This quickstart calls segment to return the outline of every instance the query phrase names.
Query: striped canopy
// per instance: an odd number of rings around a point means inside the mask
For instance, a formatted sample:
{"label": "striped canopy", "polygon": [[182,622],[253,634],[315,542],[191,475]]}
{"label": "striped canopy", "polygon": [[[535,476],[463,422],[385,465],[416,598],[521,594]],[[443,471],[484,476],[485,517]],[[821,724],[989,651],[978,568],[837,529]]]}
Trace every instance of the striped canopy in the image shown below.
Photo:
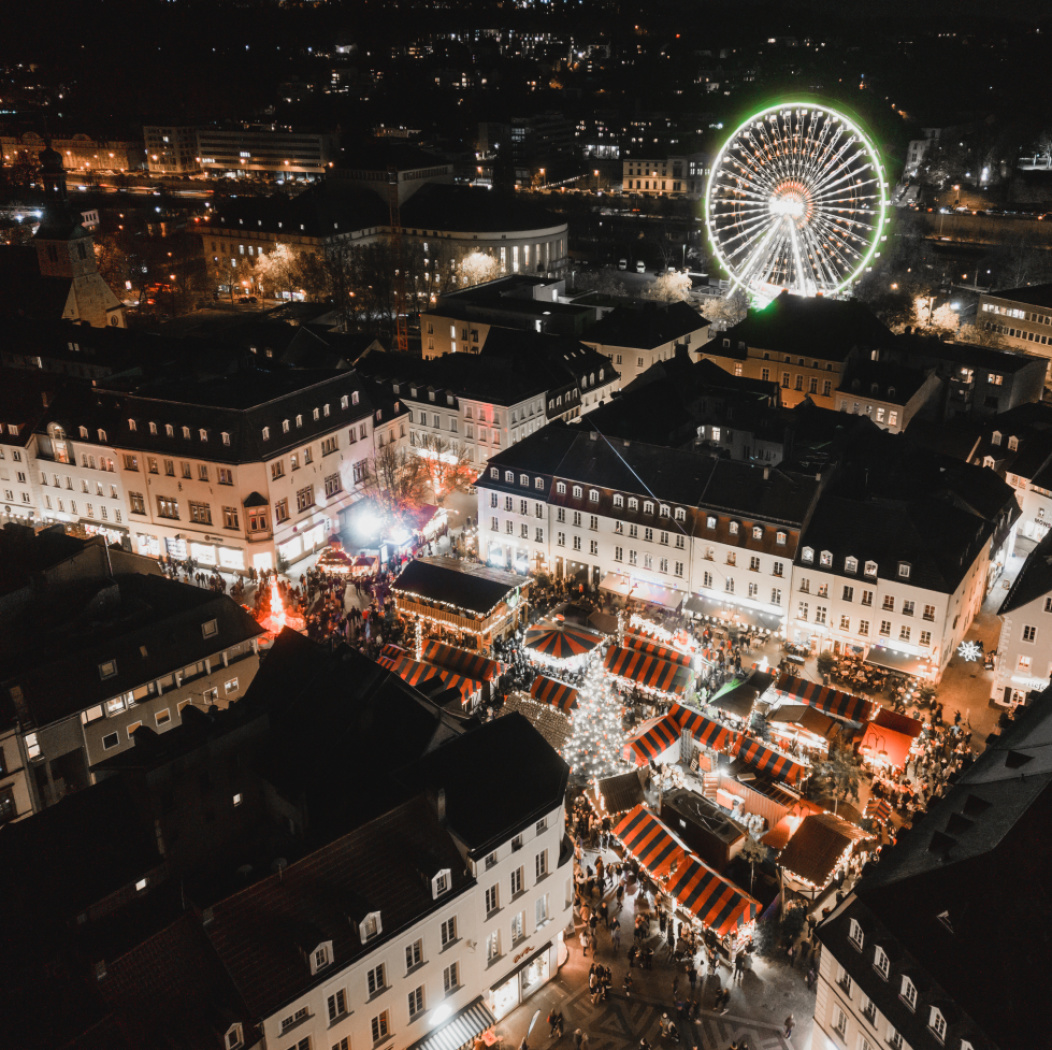
{"label": "striped canopy", "polygon": [[565,659],[587,654],[603,644],[605,640],[602,636],[582,628],[568,624],[543,621],[526,631],[525,646],[554,659]]}
{"label": "striped canopy", "polygon": [[827,687],[786,673],[779,678],[776,687],[777,691],[797,699],[831,716],[841,718],[859,723],[865,723],[871,720],[879,709],[879,705],[863,697]]}
{"label": "striped canopy", "polygon": [[410,685],[415,686],[433,677],[439,678],[447,687],[459,689],[464,701],[481,690],[482,683],[477,681],[411,658],[406,653],[399,657],[381,656],[378,661],[381,665],[397,674]]}
{"label": "striped canopy", "polygon": [[702,745],[715,750],[723,750],[734,737],[733,732],[721,723],[711,719],[692,709],[674,702],[668,712],[678,723],[682,731],[689,733]]}
{"label": "striped canopy", "polygon": [[556,708],[567,714],[578,706],[579,696],[578,691],[566,683],[540,674],[533,682],[530,695],[533,699]]}
{"label": "striped canopy", "polygon": [[794,784],[802,778],[806,768],[781,753],[767,747],[760,742],[741,733],[732,752],[744,762],[759,771]]}
{"label": "striped canopy", "polygon": [[612,676],[634,682],[657,691],[680,696],[685,693],[693,677],[690,669],[646,654],[636,649],[613,645],[607,652],[604,667]]}
{"label": "striped canopy", "polygon": [[675,865],[677,869],[685,864],[689,856],[689,851],[675,836],[671,830],[655,816],[642,803],[635,806],[618,824],[614,831],[615,836],[622,841],[627,851],[654,877],[666,877]]}
{"label": "striped canopy", "polygon": [[678,903],[697,917],[703,925],[721,937],[755,921],[760,911],[760,903],[709,868],[693,853],[668,881],[668,890]]}
{"label": "striped canopy", "polygon": [[496,661],[489,659],[477,652],[458,648],[433,639],[427,641],[422,654],[424,660],[450,671],[456,672],[478,681],[489,682],[500,676],[502,669],[500,664]]}
{"label": "striped canopy", "polygon": [[875,820],[879,822],[884,823],[890,819],[892,811],[890,803],[885,799],[872,796],[867,802],[864,811],[864,816]]}
{"label": "striped canopy", "polygon": [[691,665],[692,660],[690,655],[656,642],[646,634],[626,629],[624,636],[624,645],[661,659],[687,667]]}
{"label": "striped canopy", "polygon": [[625,760],[634,760],[637,765],[644,765],[655,759],[664,751],[679,741],[680,735],[680,727],[676,720],[669,715],[663,715],[644,724],[637,733],[625,742]]}

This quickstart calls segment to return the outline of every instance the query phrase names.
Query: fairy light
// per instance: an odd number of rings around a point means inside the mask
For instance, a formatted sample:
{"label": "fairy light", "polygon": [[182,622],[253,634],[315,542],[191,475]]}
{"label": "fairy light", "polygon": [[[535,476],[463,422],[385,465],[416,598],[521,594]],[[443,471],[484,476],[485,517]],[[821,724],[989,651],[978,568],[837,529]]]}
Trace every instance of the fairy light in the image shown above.
{"label": "fairy light", "polygon": [[276,578],[272,578],[270,586],[270,614],[273,633],[279,633],[286,626],[286,617],[283,603],[281,597]]}
{"label": "fairy light", "polygon": [[561,756],[570,766],[572,775],[584,779],[604,778],[635,768],[623,758],[624,735],[622,727],[623,706],[609,687],[599,665],[593,663],[587,670],[583,683],[578,687],[578,706],[572,718],[573,733],[560,752]]}

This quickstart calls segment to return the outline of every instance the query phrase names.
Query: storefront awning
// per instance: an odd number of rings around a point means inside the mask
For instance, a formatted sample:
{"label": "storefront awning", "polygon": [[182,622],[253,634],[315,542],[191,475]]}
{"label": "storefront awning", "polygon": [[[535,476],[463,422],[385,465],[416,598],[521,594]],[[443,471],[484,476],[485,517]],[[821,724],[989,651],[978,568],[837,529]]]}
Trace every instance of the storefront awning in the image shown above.
{"label": "storefront awning", "polygon": [[918,678],[925,678],[932,674],[933,668],[930,661],[917,656],[906,654],[879,646],[873,646],[863,661],[872,666]]}
{"label": "storefront awning", "polygon": [[668,883],[668,891],[680,905],[696,916],[703,925],[721,937],[755,921],[761,911],[759,902],[716,873],[692,854],[685,864],[681,864]]}
{"label": "storefront awning", "polygon": [[672,695],[684,695],[694,675],[689,668],[650,656],[639,650],[618,646],[611,646],[607,652],[604,664],[605,668],[612,676],[637,683],[646,688]]}
{"label": "storefront awning", "polygon": [[870,720],[880,705],[860,696],[827,687],[786,673],[780,677],[775,687],[778,692],[793,698],[801,700],[809,706],[829,715],[862,724]]}
{"label": "storefront awning", "polygon": [[624,748],[626,760],[633,760],[639,765],[643,765],[655,759],[670,747],[678,743],[680,736],[680,728],[676,720],[669,715],[663,715],[644,724],[638,732],[627,740]]}
{"label": "storefront awning", "polygon": [[648,810],[643,804],[634,807],[618,824],[614,831],[615,836],[623,843],[627,851],[654,877],[663,877],[671,871],[673,866],[678,867],[685,863],[689,855],[689,850],[673,833],[670,829]]}
{"label": "storefront awning", "polygon": [[911,737],[888,727],[871,724],[867,726],[858,748],[865,757],[878,761],[884,761],[896,769],[902,769],[906,764],[913,741]]}
{"label": "storefront awning", "polygon": [[531,698],[539,702],[547,704],[568,714],[578,706],[579,696],[578,691],[566,683],[540,674],[534,681],[530,691]]}
{"label": "storefront awning", "polygon": [[451,1018],[412,1045],[408,1050],[457,1050],[495,1024],[495,1019],[480,996]]}
{"label": "storefront awning", "polygon": [[734,737],[733,732],[721,723],[708,718],[699,712],[674,702],[668,712],[678,723],[682,731],[688,733],[704,746],[714,750],[723,750]]}
{"label": "storefront awning", "polygon": [[692,659],[690,655],[662,644],[649,637],[644,633],[628,630],[624,634],[624,647],[631,648],[681,666],[690,667],[692,663]]}
{"label": "storefront awning", "polygon": [[459,673],[477,681],[489,682],[500,676],[502,669],[498,662],[487,658],[479,653],[446,644],[433,639],[427,642],[423,649],[422,658],[426,661],[445,669]]}
{"label": "storefront awning", "polygon": [[683,592],[634,579],[619,573],[607,573],[600,585],[600,589],[625,597],[660,606],[673,611],[679,608],[685,597]]}
{"label": "storefront awning", "polygon": [[759,771],[776,778],[785,780],[791,784],[797,783],[803,776],[806,771],[804,767],[779,752],[767,747],[760,742],[743,734],[738,739],[732,753],[741,761]]}

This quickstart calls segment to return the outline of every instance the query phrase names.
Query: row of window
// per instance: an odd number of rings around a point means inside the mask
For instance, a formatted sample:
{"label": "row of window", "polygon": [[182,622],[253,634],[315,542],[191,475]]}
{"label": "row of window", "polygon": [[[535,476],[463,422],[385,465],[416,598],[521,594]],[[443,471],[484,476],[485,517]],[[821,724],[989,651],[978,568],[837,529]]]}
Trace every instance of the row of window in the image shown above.
{"label": "row of window", "polygon": [[[874,591],[869,589],[862,589],[860,593],[860,605],[864,607],[873,607]],[[916,605],[914,600],[902,599],[901,615],[911,617],[915,615]],[[881,607],[883,611],[894,612],[896,605],[895,595],[885,594],[882,599]],[[936,617],[936,606],[924,603],[922,617],[925,621],[934,622]],[[855,586],[845,584],[842,589],[842,601],[850,603],[854,600]],[[829,582],[818,583],[816,597],[829,598]],[[799,587],[800,593],[811,594],[811,579],[801,578]]]}
{"label": "row of window", "polygon": [[[844,571],[848,573],[858,573],[859,560],[852,556],[845,556],[844,561]],[[911,563],[900,560],[897,564],[897,574],[899,578],[909,579],[911,571]],[[833,553],[827,550],[822,550],[819,555],[819,565],[822,567],[833,568]],[[812,547],[806,546],[801,549],[801,561],[805,564],[813,564],[815,560],[815,552]],[[875,578],[878,574],[878,563],[868,559],[864,565],[863,575]]]}
{"label": "row of window", "polygon": [[[642,568],[653,571],[654,565],[654,558],[651,554],[643,552]],[[663,573],[669,573],[669,558],[657,558],[657,571]],[[628,554],[628,565],[635,566],[640,564],[637,550],[629,549]],[[684,577],[684,563],[676,560],[673,564],[673,576]],[[624,549],[618,545],[614,550],[614,561],[621,563],[624,559]],[[576,545],[574,549],[580,549]]]}
{"label": "row of window", "polygon": [[[828,609],[824,606],[816,606],[812,622],[822,625],[827,623]],[[878,634],[882,637],[892,637],[892,622],[887,620],[880,620]],[[904,642],[911,642],[912,627],[902,624],[899,631],[898,640]],[[870,635],[870,621],[866,619],[859,619],[857,634],[864,637]],[[809,603],[800,601],[798,609],[798,620],[805,621],[809,620]],[[932,635],[929,630],[920,631],[919,644],[924,647],[930,647]],[[846,632],[851,632],[851,621],[849,616],[841,615],[839,622],[839,629]]]}

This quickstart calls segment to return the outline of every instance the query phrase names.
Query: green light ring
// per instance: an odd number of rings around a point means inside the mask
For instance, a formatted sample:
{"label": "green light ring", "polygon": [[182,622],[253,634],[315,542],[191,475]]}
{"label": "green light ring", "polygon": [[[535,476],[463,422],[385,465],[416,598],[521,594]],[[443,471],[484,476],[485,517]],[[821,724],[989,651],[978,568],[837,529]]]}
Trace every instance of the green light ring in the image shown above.
{"label": "green light ring", "polygon": [[712,164],[705,196],[705,222],[708,238],[718,261],[730,278],[732,285],[738,287],[747,294],[755,293],[736,275],[721,251],[713,227],[711,203],[716,177],[724,155],[729,147],[747,126],[763,118],[770,113],[787,109],[800,108],[819,111],[841,122],[857,135],[877,175],[879,198],[879,215],[873,238],[868,250],[855,269],[828,293],[834,295],[853,283],[874,257],[884,226],[888,222],[887,211],[889,206],[884,169],[879,156],[870,139],[857,123],[842,113],[827,106],[812,102],[796,101],[767,106],[740,123],[737,128],[726,140]]}

